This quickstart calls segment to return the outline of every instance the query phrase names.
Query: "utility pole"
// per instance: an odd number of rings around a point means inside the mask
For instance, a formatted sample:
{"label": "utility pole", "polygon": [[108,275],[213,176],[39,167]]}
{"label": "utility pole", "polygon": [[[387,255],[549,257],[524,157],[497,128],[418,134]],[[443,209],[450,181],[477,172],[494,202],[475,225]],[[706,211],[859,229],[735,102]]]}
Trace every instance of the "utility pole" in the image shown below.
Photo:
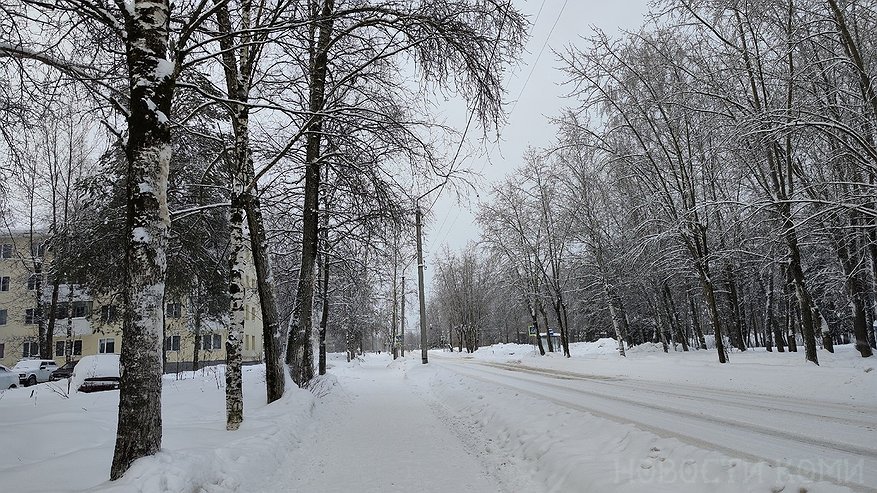
{"label": "utility pole", "polygon": [[392,354],[392,358],[395,360],[398,356],[397,343],[396,339],[397,337],[397,296],[398,262],[397,258],[398,250],[398,243],[394,241],[393,270],[393,276],[392,311],[392,322],[391,335],[390,350]]}
{"label": "utility pole", "polygon": [[421,350],[422,364],[428,364],[428,359],[427,352],[428,346],[426,326],[425,294],[424,289],[424,269],[422,245],[421,211],[418,204],[416,207],[416,239],[418,272],[419,296],[420,327],[421,335]]}
{"label": "utility pole", "polygon": [[406,296],[405,287],[405,281],[404,268],[403,270],[403,274],[401,277],[401,305],[400,312],[401,338],[400,353],[401,357],[404,357],[405,331],[405,300]]}

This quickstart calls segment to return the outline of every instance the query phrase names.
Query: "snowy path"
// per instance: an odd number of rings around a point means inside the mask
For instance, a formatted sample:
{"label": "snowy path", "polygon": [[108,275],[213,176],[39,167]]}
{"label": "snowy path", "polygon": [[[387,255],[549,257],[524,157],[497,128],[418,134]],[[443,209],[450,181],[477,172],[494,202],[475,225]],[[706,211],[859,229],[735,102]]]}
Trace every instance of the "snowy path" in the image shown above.
{"label": "snowy path", "polygon": [[391,365],[383,358],[349,370],[339,368],[331,372],[338,375],[342,390],[335,389],[314,412],[314,420],[323,428],[320,433],[302,441],[301,449],[293,451],[276,476],[266,479],[263,486],[265,493],[280,491],[356,492],[360,493],[413,491],[424,492],[502,492],[496,480],[489,475],[479,460],[468,453],[463,444],[450,428],[413,389],[398,366]]}
{"label": "snowy path", "polygon": [[587,413],[621,423],[628,423],[662,437],[672,437],[703,449],[714,450],[749,461],[781,465],[798,474],[847,486],[858,491],[877,492],[877,409],[867,406],[787,398],[703,388],[698,386],[669,384],[532,367],[524,365],[437,357],[434,362],[460,375],[547,401],[561,408]]}

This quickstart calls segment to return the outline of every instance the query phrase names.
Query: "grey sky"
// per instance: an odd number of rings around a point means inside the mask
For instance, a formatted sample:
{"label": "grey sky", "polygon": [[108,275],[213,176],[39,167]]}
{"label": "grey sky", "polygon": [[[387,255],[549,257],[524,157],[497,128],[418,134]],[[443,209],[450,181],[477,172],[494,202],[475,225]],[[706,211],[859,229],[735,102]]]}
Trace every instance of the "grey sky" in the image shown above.
{"label": "grey sky", "polygon": [[[516,6],[529,16],[532,31],[522,63],[511,71],[506,82],[510,101],[507,110],[513,109],[508,124],[501,129],[501,140],[497,146],[489,145],[491,158],[467,163],[468,167],[477,172],[483,168],[480,196],[486,198],[491,184],[503,178],[520,164],[520,159],[528,146],[541,147],[552,143],[554,129],[547,120],[570,103],[563,98],[568,89],[561,86],[564,78],[552,49],[560,51],[569,44],[585,45],[580,38],[589,36],[594,26],[611,35],[617,34],[620,29],[635,29],[640,26],[647,11],[648,0],[514,0]],[[424,245],[427,264],[431,263],[431,255],[441,252],[443,244],[456,251],[480,236],[472,213],[477,205],[477,197],[470,197],[471,206],[458,204],[453,193],[445,193],[437,201]],[[463,128],[465,119],[461,112],[457,126]],[[538,55],[550,33],[548,42],[540,58]],[[453,118],[449,123],[456,123]]]}

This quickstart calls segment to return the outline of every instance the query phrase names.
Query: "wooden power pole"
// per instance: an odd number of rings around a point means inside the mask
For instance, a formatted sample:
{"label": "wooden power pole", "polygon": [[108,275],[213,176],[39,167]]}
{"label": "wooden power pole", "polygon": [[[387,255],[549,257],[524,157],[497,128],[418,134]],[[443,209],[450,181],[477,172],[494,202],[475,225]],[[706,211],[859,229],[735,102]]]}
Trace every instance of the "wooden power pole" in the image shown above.
{"label": "wooden power pole", "polygon": [[425,294],[424,289],[424,269],[422,245],[421,211],[418,204],[416,208],[416,239],[417,255],[418,273],[419,295],[419,308],[421,340],[421,350],[422,364],[428,364],[428,359],[427,353],[428,345],[426,326]]}
{"label": "wooden power pole", "polygon": [[400,350],[400,356],[404,357],[405,331],[405,300],[406,296],[405,287],[405,281],[404,268],[403,270],[403,274],[401,277],[401,291],[400,324],[401,339]]}

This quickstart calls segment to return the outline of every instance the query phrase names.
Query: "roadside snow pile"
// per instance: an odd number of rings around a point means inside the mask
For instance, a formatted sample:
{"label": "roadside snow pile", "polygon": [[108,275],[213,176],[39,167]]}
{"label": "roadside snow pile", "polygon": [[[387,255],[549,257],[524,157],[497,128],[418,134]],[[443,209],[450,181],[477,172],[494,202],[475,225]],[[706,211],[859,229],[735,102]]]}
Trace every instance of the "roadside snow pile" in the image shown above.
{"label": "roadside snow pile", "polygon": [[573,343],[569,344],[571,356],[600,355],[605,354],[618,354],[618,344],[616,340],[611,338],[601,338],[594,342],[583,342]]}
{"label": "roadside snow pile", "polygon": [[495,359],[506,360],[509,356],[514,357],[538,355],[538,351],[534,345],[510,343],[499,343],[489,346],[480,347],[475,351],[474,356],[480,359]]}
{"label": "roadside snow pile", "polygon": [[654,353],[663,352],[663,348],[662,344],[658,343],[649,342],[645,342],[631,347],[627,349],[628,353],[632,354],[645,353]]}
{"label": "roadside snow pile", "polygon": [[[540,357],[537,346],[531,344],[499,343],[489,346],[481,347],[475,351],[474,356],[479,359],[493,359],[506,361],[510,357]],[[618,354],[618,349],[617,342],[611,338],[602,338],[593,342],[579,342],[569,344],[570,352],[573,357],[593,355]],[[554,353],[548,353],[546,347],[546,355],[553,355],[562,356],[562,347],[556,347]]]}
{"label": "roadside snow pile", "polygon": [[0,398],[0,435],[4,438],[0,451],[0,473],[2,490],[22,493],[51,491],[58,493],[81,491],[158,493],[183,491],[217,493],[246,491],[272,476],[290,449],[298,446],[299,434],[311,413],[315,401],[312,393],[298,388],[287,381],[287,394],[280,400],[266,407],[264,365],[244,367],[243,382],[245,420],[238,432],[225,431],[224,366],[212,367],[178,376],[165,375],[162,396],[163,441],[160,453],[136,461],[124,477],[113,483],[107,482],[115,438],[119,391],[65,394],[51,383],[4,393]]}
{"label": "roadside snow pile", "polygon": [[[498,343],[493,345],[481,347],[474,352],[473,356],[479,359],[492,359],[505,361],[510,357],[540,357],[538,347],[532,344]],[[569,344],[571,357],[580,357],[600,355],[618,355],[618,342],[612,338],[602,338],[592,342],[578,342]],[[646,343],[628,349],[634,352],[651,352],[663,350],[660,344]],[[554,353],[546,352],[546,356],[562,356],[562,347],[556,347]]]}

